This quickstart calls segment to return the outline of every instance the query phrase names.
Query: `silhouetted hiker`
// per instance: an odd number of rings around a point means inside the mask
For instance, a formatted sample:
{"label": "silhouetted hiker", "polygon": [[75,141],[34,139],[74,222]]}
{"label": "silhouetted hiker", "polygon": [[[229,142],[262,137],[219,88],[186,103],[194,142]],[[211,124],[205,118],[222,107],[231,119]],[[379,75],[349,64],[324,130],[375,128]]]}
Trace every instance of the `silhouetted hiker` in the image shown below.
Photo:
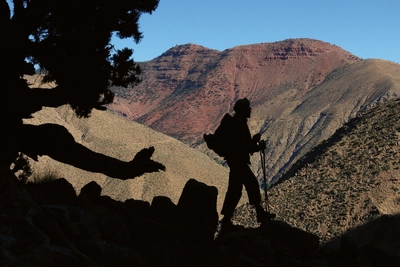
{"label": "silhouetted hiker", "polygon": [[233,117],[228,114],[225,115],[214,135],[204,135],[204,138],[207,143],[208,147],[212,149],[225,158],[230,169],[228,189],[225,198],[221,212],[224,216],[222,225],[222,229],[229,229],[232,225],[231,219],[242,194],[242,189],[244,185],[248,195],[249,203],[255,207],[257,215],[257,222],[264,223],[268,217],[274,217],[270,214],[267,214],[261,205],[261,197],[258,180],[250,168],[250,154],[260,151],[266,148],[265,142],[260,142],[261,134],[256,134],[252,138],[247,123],[247,119],[250,118],[251,112],[250,101],[246,98],[238,100],[235,104],[234,109],[235,113]]}

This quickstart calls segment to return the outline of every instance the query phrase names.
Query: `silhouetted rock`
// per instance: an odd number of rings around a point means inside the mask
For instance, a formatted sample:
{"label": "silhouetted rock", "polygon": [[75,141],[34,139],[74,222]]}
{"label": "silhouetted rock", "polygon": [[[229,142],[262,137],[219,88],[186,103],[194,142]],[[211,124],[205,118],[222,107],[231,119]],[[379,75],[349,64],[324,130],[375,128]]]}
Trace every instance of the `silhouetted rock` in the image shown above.
{"label": "silhouetted rock", "polygon": [[87,184],[81,189],[79,197],[85,197],[89,200],[92,201],[97,200],[100,196],[102,189],[100,185],[99,185],[94,181],[91,182]]}
{"label": "silhouetted rock", "polygon": [[274,240],[278,240],[286,244],[295,255],[298,259],[308,260],[312,259],[315,255],[319,248],[319,240],[318,236],[296,228],[294,228],[287,224],[279,221],[271,221],[268,225],[265,230],[269,237]]}
{"label": "silhouetted rock", "polygon": [[[305,232],[299,231],[274,220],[267,228],[238,228],[239,230],[234,232],[225,234],[218,236],[214,243],[217,247],[219,251],[215,257],[220,264],[219,266],[329,266],[324,259],[318,259],[317,255],[318,247],[318,242],[312,246],[309,245],[309,239],[315,240],[316,237]],[[221,256],[225,254],[231,256]]]}
{"label": "silhouetted rock", "polygon": [[362,252],[369,256],[368,257],[368,258],[370,262],[371,266],[387,266],[396,267],[400,266],[400,258],[399,256],[395,257],[396,256],[391,255],[383,250],[371,245],[367,245],[362,248]]}
{"label": "silhouetted rock", "polygon": [[190,179],[186,184],[178,203],[178,209],[181,220],[180,222],[182,231],[188,236],[192,243],[206,244],[212,242],[214,237],[218,222],[218,214],[216,210],[216,203],[218,191],[215,187],[209,186],[194,179]]}
{"label": "silhouetted rock", "polygon": [[[75,191],[72,185],[64,178],[60,178],[50,182],[34,183],[28,183],[28,188],[30,188],[39,191],[42,197],[44,197],[40,200],[46,202],[40,204],[75,204],[78,199]],[[38,200],[40,197],[36,196]]]}
{"label": "silhouetted rock", "polygon": [[170,226],[176,225],[177,221],[177,216],[178,212],[177,207],[171,200],[170,198],[162,196],[158,196],[153,198],[153,200],[151,204],[152,218],[156,221]]}
{"label": "silhouetted rock", "polygon": [[146,261],[135,251],[133,249],[126,247],[122,247],[102,241],[96,240],[90,240],[86,241],[79,242],[79,249],[98,264],[98,266],[128,266],[147,267]]}
{"label": "silhouetted rock", "polygon": [[354,260],[359,254],[359,249],[354,239],[353,239],[349,236],[343,236],[341,239],[341,244],[340,242],[341,247],[340,248],[340,253],[342,254],[343,258],[347,259],[349,261]]}
{"label": "silhouetted rock", "polygon": [[149,218],[151,215],[151,211],[149,202],[144,201],[140,200],[128,199],[125,202],[125,206],[128,208],[130,213],[132,213],[132,215],[145,218]]}
{"label": "silhouetted rock", "polygon": [[[345,238],[342,242],[341,252],[320,253],[318,237],[278,221],[271,221],[265,228],[252,228],[238,227],[238,231],[219,235],[213,240],[215,228],[217,224],[216,201],[217,190],[193,179],[188,181],[177,206],[165,197],[155,197],[151,205],[147,202],[132,199],[121,203],[103,195],[92,201],[79,199],[71,204],[71,188],[66,180],[45,185],[29,185],[27,190],[8,172],[0,173],[0,183],[9,185],[4,191],[5,195],[0,195],[0,266],[192,266],[216,266],[220,267],[241,266],[251,267],[266,266],[381,266],[399,266],[399,257],[387,252],[379,242],[368,244],[356,250],[351,240]],[[98,196],[99,190],[94,182],[82,192],[93,190],[92,196]],[[63,190],[67,191],[56,198],[52,194]],[[392,227],[396,223],[395,219],[387,219]],[[357,254],[349,259],[351,253]],[[44,201],[39,204],[35,199]]]}

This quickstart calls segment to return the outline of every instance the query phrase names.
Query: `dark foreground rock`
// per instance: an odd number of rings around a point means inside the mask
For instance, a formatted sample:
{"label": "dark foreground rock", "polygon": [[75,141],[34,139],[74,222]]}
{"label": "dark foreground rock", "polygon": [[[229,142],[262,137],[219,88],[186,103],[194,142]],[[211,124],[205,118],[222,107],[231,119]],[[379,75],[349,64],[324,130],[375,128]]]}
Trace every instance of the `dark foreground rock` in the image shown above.
{"label": "dark foreground rock", "polygon": [[[93,181],[83,188],[80,195],[76,196],[71,185],[64,178],[50,183],[21,185],[7,170],[0,174],[0,266],[176,266],[367,266],[375,266],[382,262],[391,266],[396,266],[398,258],[374,247],[354,248],[349,240],[343,242],[343,247],[349,251],[353,249],[365,256],[362,261],[354,261],[354,253],[320,251],[318,237],[278,221],[272,221],[267,227],[255,228],[236,227],[234,232],[226,232],[213,239],[218,222],[216,207],[217,190],[193,179],[188,181],[177,206],[167,197],[156,197],[151,203],[131,199],[124,202],[118,202],[106,196],[101,196],[101,188]],[[368,253],[374,254],[374,257],[368,257]]]}

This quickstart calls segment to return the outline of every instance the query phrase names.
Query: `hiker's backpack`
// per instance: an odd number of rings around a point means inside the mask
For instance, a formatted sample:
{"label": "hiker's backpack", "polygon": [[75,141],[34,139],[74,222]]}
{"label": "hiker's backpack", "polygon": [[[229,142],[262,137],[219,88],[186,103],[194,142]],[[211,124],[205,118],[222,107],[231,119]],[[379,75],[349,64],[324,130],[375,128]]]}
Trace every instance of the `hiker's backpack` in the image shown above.
{"label": "hiker's backpack", "polygon": [[219,126],[214,133],[215,134],[204,134],[203,137],[206,143],[208,148],[212,150],[217,154],[222,157],[225,157],[229,151],[231,145],[229,141],[229,134],[231,130],[232,121],[232,117],[229,113],[225,114]]}

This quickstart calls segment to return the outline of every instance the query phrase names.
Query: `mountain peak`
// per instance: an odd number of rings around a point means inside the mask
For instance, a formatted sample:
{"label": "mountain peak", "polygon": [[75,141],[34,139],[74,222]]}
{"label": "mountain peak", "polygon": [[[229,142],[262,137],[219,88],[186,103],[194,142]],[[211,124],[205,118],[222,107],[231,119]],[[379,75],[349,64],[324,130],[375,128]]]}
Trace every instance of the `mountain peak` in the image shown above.
{"label": "mountain peak", "polygon": [[166,57],[178,57],[191,54],[200,54],[207,53],[211,51],[218,51],[203,46],[191,43],[181,45],[177,45],[169,49],[157,58]]}

